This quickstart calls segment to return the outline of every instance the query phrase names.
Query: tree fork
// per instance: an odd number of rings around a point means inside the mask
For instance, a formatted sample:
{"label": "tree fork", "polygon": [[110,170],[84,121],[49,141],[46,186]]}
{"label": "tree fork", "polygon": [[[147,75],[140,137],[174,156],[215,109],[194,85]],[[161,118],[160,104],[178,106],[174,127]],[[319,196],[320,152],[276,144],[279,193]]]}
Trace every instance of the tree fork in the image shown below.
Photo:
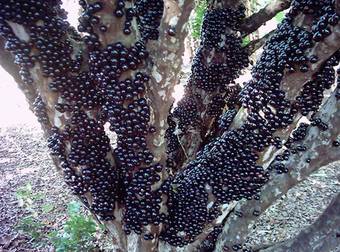
{"label": "tree fork", "polygon": [[[219,116],[225,104],[225,94],[232,93],[236,86],[233,82],[236,77],[240,74],[240,70],[248,64],[248,58],[246,50],[242,50],[240,37],[237,34],[239,20],[224,20],[222,19],[228,17],[227,12],[233,12],[238,15],[237,19],[243,19],[245,10],[242,7],[242,1],[211,1],[203,22],[200,46],[197,48],[188,82],[185,87],[185,95],[173,112],[170,120],[173,124],[168,131],[168,141],[171,165],[175,171],[195,158],[198,151],[206,139],[209,129],[212,125],[215,118]],[[211,28],[212,22],[220,22],[220,29],[215,35],[207,33],[207,29]],[[239,65],[232,69],[231,65],[233,54],[238,56]],[[220,73],[213,79],[209,79],[213,69],[215,69],[215,74]],[[217,21],[213,20],[214,16],[221,15],[221,20]],[[191,106],[191,111],[186,111],[185,106]],[[206,86],[206,83],[210,83],[215,86]],[[227,13],[222,14],[223,10]]]}
{"label": "tree fork", "polygon": [[[20,65],[23,81],[36,91],[38,96],[33,105],[36,113],[50,135],[49,144],[54,155],[59,159],[58,166],[62,169],[67,183],[89,208],[101,220],[114,236],[117,251],[138,251],[177,250],[177,246],[184,246],[187,251],[195,250],[219,221],[218,217],[229,214],[236,201],[256,197],[268,179],[268,167],[281,152],[270,145],[279,145],[273,137],[280,137],[285,140],[296,127],[303,114],[310,118],[320,100],[309,93],[310,83],[326,85],[316,88],[322,93],[332,79],[323,77],[332,74],[331,65],[338,60],[338,54],[333,61],[331,56],[339,49],[339,25],[332,24],[327,37],[310,29],[313,15],[303,15],[298,7],[293,4],[291,16],[270,40],[253,72],[253,80],[247,84],[240,94],[240,100],[235,101],[240,110],[220,136],[203,146],[204,139],[211,124],[222,112],[220,92],[227,92],[215,86],[217,82],[231,85],[248,58],[240,44],[241,38],[237,32],[239,21],[243,17],[241,9],[232,8],[240,4],[233,1],[212,1],[203,27],[202,46],[198,50],[192,70],[192,77],[186,89],[186,96],[173,113],[175,120],[174,134],[185,132],[180,127],[183,106],[190,117],[193,102],[201,125],[189,125],[193,130],[181,135],[181,147],[190,159],[186,161],[180,152],[177,166],[168,166],[165,138],[167,112],[172,102],[170,94],[178,79],[175,72],[182,66],[182,57],[175,58],[184,51],[183,39],[186,35],[185,24],[192,6],[192,1],[165,1],[165,10],[162,1],[150,1],[138,0],[134,2],[80,1],[84,10],[78,29],[88,35],[81,37],[70,30],[58,0],[29,2],[38,10],[34,15],[26,15],[26,7],[12,1],[0,10],[0,33],[7,41],[9,50],[16,55],[15,61]],[[300,54],[298,50],[289,50],[285,48],[303,44],[300,48],[304,56],[316,55],[319,59],[306,66],[304,60],[291,60]],[[118,134],[117,147],[113,149],[110,144],[103,125],[110,122],[110,129]],[[329,8],[306,6],[312,10],[333,15],[333,8],[329,2]],[[201,75],[206,66],[212,66],[212,75]],[[232,71],[214,80],[217,70]],[[317,43],[312,47],[313,42],[306,31],[313,33]],[[292,58],[284,58],[281,49]],[[316,104],[309,108],[309,98]],[[235,61],[226,61],[230,57],[234,57]],[[280,165],[281,172],[287,171]]]}

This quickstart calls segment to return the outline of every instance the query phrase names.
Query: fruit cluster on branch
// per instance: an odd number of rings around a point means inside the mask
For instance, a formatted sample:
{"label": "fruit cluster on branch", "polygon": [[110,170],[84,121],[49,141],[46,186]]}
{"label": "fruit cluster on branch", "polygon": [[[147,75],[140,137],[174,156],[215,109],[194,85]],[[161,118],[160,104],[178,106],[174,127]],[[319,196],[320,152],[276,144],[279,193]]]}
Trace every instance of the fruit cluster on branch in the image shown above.
{"label": "fruit cluster on branch", "polygon": [[[52,154],[58,158],[67,183],[75,193],[87,201],[90,207],[101,219],[106,221],[115,219],[114,210],[118,202],[125,204],[126,210],[124,219],[127,233],[131,228],[137,233],[141,233],[143,225],[160,221],[159,213],[160,193],[151,191],[151,186],[160,180],[158,173],[162,172],[162,166],[154,162],[153,154],[148,150],[146,136],[156,131],[150,124],[150,109],[147,101],[144,97],[146,84],[151,80],[147,73],[142,73],[143,63],[148,56],[145,45],[149,39],[157,39],[159,26],[163,10],[163,1],[138,1],[133,5],[127,1],[118,0],[113,6],[100,1],[91,3],[84,1],[79,2],[83,9],[83,13],[79,19],[78,31],[86,34],[76,34],[67,22],[65,13],[61,8],[61,1],[28,1],[14,2],[0,3],[1,11],[0,26],[1,34],[6,40],[6,49],[11,51],[16,57],[16,62],[20,67],[20,74],[26,85],[33,85],[41,93],[34,104],[35,113],[50,133],[49,144]],[[137,38],[135,29],[132,45],[123,41],[111,44],[103,42],[102,38],[110,27],[99,16],[110,8],[113,16],[119,21],[126,15],[122,30],[125,37],[132,33],[133,18],[137,19],[139,34]],[[104,129],[105,122],[110,123],[110,129],[117,134],[117,148],[113,151]],[[90,202],[85,195],[91,194]]]}
{"label": "fruit cluster on branch", "polygon": [[[235,106],[231,99],[226,99],[226,96],[235,92],[238,88],[234,81],[239,76],[241,72],[249,63],[247,50],[242,47],[242,40],[239,31],[239,25],[245,16],[245,9],[242,4],[235,8],[213,8],[206,13],[203,20],[200,45],[195,53],[193,60],[190,77],[185,87],[185,96],[173,110],[169,118],[169,128],[166,136],[168,141],[169,165],[177,170],[181,165],[184,157],[194,158],[200,144],[204,139],[209,127],[215,117],[220,115],[227,102],[230,107]],[[198,144],[188,141],[189,137],[187,136],[195,132],[192,138],[197,139]]]}
{"label": "fruit cluster on branch", "polygon": [[[339,20],[332,1],[295,0],[289,13],[264,48],[264,52],[252,73],[253,78],[241,91],[235,80],[249,63],[248,54],[242,43],[239,25],[244,17],[244,7],[228,8],[210,8],[203,21],[201,44],[194,57],[191,76],[185,89],[185,96],[169,115],[169,128],[166,134],[168,145],[168,157],[167,167],[155,155],[153,142],[157,128],[152,124],[156,106],[150,100],[148,89],[152,86],[151,69],[146,62],[149,56],[147,45],[150,40],[157,40],[164,6],[163,1],[154,0],[78,1],[84,10],[79,20],[78,33],[68,24],[60,0],[26,0],[18,1],[10,0],[0,3],[0,34],[6,41],[5,48],[14,54],[24,84],[37,90],[37,96],[33,106],[38,119],[49,134],[48,144],[52,155],[57,158],[66,182],[102,221],[120,221],[127,235],[133,232],[149,240],[159,238],[174,246],[183,246],[194,241],[201,232],[220,215],[222,205],[243,199],[259,199],[259,192],[269,178],[269,170],[274,169],[281,173],[289,171],[284,162],[293,153],[304,151],[306,147],[293,145],[305,137],[309,125],[301,124],[288,140],[281,139],[277,132],[294,124],[296,119],[301,115],[309,117],[312,124],[327,131],[327,125],[318,118],[313,116],[321,104],[326,90],[330,89],[335,81],[333,67],[339,63],[340,55],[337,51],[302,88],[295,92],[283,85],[285,75],[298,72],[305,73],[319,61],[318,56],[308,54],[311,48],[328,37]],[[278,156],[268,170],[260,164],[260,155],[269,147],[283,150],[283,154]],[[218,124],[220,135],[201,148],[209,128],[214,122]],[[117,136],[117,144],[113,149],[104,127],[106,123]],[[182,168],[183,159],[195,137],[199,137],[187,162]],[[300,26],[295,20],[304,15],[310,20],[310,29]],[[215,239],[222,228],[217,227],[209,238]],[[123,209],[123,217],[117,215],[117,209]]]}
{"label": "fruit cluster on branch", "polygon": [[[173,245],[179,245],[192,242],[203,231],[204,227],[219,215],[220,205],[245,198],[250,199],[257,196],[262,186],[268,181],[269,173],[260,163],[259,155],[270,146],[280,149],[286,150],[282,156],[278,156],[276,161],[273,165],[279,173],[288,172],[287,168],[282,161],[289,157],[290,151],[278,134],[279,131],[295,124],[295,119],[300,118],[301,114],[305,115],[313,113],[319,108],[325,90],[330,88],[334,81],[334,72],[333,67],[339,63],[339,56],[337,52],[328,60],[323,65],[319,72],[312,77],[313,89],[309,82],[297,93],[288,92],[283,84],[284,76],[292,72],[306,73],[316,59],[314,55],[309,55],[310,48],[321,40],[314,34],[321,33],[323,39],[331,34],[325,31],[334,29],[336,13],[332,1],[323,1],[319,4],[294,0],[292,9],[264,48],[264,52],[252,72],[253,79],[242,89],[239,99],[242,105],[231,128],[205,146],[197,155],[196,159],[188,164],[183,171],[178,173],[172,183],[169,195],[169,227],[164,231]],[[308,30],[295,23],[296,19],[305,12],[315,25],[326,20],[326,26],[321,30]],[[296,146],[297,151],[306,151],[304,146]]]}

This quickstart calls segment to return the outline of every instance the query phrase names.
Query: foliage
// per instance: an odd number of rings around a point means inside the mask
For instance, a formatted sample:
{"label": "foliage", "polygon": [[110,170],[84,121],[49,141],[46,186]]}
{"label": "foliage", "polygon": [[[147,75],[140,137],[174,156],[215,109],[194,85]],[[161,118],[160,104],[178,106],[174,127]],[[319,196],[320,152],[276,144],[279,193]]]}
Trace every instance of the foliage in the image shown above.
{"label": "foliage", "polygon": [[38,245],[40,245],[41,240],[44,238],[44,233],[43,231],[44,225],[38,218],[33,216],[34,215],[30,215],[25,217],[24,217],[17,223],[16,228],[18,230],[32,238],[36,243]]}
{"label": "foliage", "polygon": [[17,196],[19,206],[25,209],[28,213],[28,215],[20,219],[16,225],[15,228],[30,237],[35,243],[35,245],[40,246],[42,241],[44,237],[44,226],[43,222],[39,218],[39,211],[34,208],[36,202],[43,199],[43,194],[39,193],[33,193],[32,187],[33,186],[29,183],[24,186],[20,188],[16,191],[16,198]]}
{"label": "foliage", "polygon": [[207,9],[208,5],[206,0],[196,0],[195,5],[194,16],[191,22],[191,34],[194,39],[199,39],[201,33],[201,29],[203,21],[204,16]]}
{"label": "foliage", "polygon": [[284,12],[282,11],[278,13],[274,18],[278,23],[281,23],[283,20],[285,16]]}
{"label": "foliage", "polygon": [[250,42],[250,38],[251,37],[247,36],[243,38],[242,41],[242,47],[244,47],[248,45],[251,41]]}
{"label": "foliage", "polygon": [[29,183],[24,186],[20,188],[16,191],[16,198],[17,196],[19,206],[34,212],[33,205],[34,202],[40,200],[44,198],[43,194],[39,193],[33,193],[32,189],[32,185]]}
{"label": "foliage", "polygon": [[45,231],[51,228],[45,224],[48,222],[41,215],[50,213],[55,209],[53,204],[47,203],[41,205],[36,203],[44,198],[43,194],[39,193],[33,193],[32,185],[28,183],[16,191],[16,196],[20,206],[26,210],[28,214],[19,220],[15,228],[31,238],[35,247],[43,247],[43,241],[49,240],[54,246],[57,252],[80,251],[91,251],[94,247],[93,243],[97,229],[97,226],[93,219],[89,216],[84,216],[81,212],[81,207],[79,203],[75,202],[69,202],[67,210],[68,218],[63,226],[63,229],[59,231],[55,230],[49,233]]}
{"label": "foliage", "polygon": [[42,212],[45,214],[52,212],[54,209],[54,208],[53,204],[49,203],[42,205],[41,208]]}
{"label": "foliage", "polygon": [[96,230],[96,224],[91,217],[80,214],[80,204],[76,202],[71,202],[68,206],[68,212],[69,218],[64,225],[62,231],[55,231],[50,233],[49,237],[57,252],[78,251],[90,251],[95,248],[93,243]]}

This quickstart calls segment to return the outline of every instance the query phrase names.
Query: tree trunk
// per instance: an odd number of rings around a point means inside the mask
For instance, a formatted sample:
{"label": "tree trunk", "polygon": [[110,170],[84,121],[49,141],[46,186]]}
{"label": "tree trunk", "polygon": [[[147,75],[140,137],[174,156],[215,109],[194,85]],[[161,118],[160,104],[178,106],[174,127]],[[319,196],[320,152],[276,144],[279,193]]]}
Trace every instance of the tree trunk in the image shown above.
{"label": "tree trunk", "polygon": [[[275,1],[250,17],[245,17],[244,1],[209,1],[203,21],[200,44],[195,53],[184,97],[174,109],[172,93],[179,81],[188,30],[188,20],[195,1],[154,0],[116,1],[80,1],[83,11],[77,33],[65,20],[65,15],[58,0],[0,3],[1,65],[15,78],[42,126],[49,143],[54,161],[69,186],[100,223],[104,224],[112,236],[115,251],[212,251],[217,241],[215,251],[239,250],[256,216],[250,214],[254,209],[261,212],[272,205],[277,198],[324,164],[339,157],[339,148],[328,149],[338,135],[339,93],[334,87],[335,77],[334,66],[339,63],[340,27],[336,14],[339,1],[324,1],[306,6],[298,1]],[[291,2],[292,7],[286,19],[269,38],[262,55],[252,72],[252,80],[242,85],[235,81],[249,64],[249,48],[242,46],[242,37],[254,31],[278,12],[288,8]],[[109,142],[106,125],[117,135],[116,145]],[[316,30],[314,23],[327,18],[329,24]],[[246,214],[242,220],[233,215],[234,209],[242,209]],[[311,156],[311,162],[304,163],[306,155]],[[325,131],[322,135],[315,126]],[[304,150],[304,155],[293,155]],[[302,141],[311,148],[302,147]],[[314,238],[312,234],[305,239]]]}

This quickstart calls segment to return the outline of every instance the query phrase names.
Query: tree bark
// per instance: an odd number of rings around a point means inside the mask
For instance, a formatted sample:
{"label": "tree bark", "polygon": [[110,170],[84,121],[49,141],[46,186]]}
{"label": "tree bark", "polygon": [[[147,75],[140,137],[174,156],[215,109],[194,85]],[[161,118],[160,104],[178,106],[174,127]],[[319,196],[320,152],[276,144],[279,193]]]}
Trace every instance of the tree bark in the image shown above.
{"label": "tree bark", "polygon": [[275,1],[270,1],[265,7],[256,13],[255,13],[246,19],[245,20],[241,26],[241,29],[243,33],[243,37],[257,30],[260,26],[264,25],[267,21],[271,20],[276,14],[289,8],[292,1],[293,0],[273,0]]}
{"label": "tree bark", "polygon": [[[168,128],[167,115],[173,101],[171,94],[179,79],[178,73],[183,65],[184,40],[187,35],[186,24],[194,1],[165,0],[165,8],[158,41],[151,42],[142,35],[140,20],[132,18],[129,31],[121,28],[127,25],[117,12],[114,1],[87,0],[88,4],[103,4],[103,8],[95,13],[92,20],[90,36],[83,39],[86,43],[77,40],[71,32],[56,28],[62,36],[56,38],[47,32],[42,34],[64,46],[66,50],[55,51],[53,56],[64,57],[63,51],[72,51],[68,60],[72,62],[79,54],[83,56],[78,70],[62,67],[63,77],[72,79],[66,84],[72,86],[76,76],[82,79],[70,94],[85,92],[84,85],[91,85],[89,92],[82,96],[82,100],[62,112],[57,107],[71,101],[50,90],[60,73],[44,68],[44,61],[38,62],[28,71],[32,80],[31,86],[21,86],[33,109],[37,112],[52,145],[62,149],[51,149],[57,153],[56,166],[62,171],[67,181],[85,205],[95,214],[111,233],[115,246],[115,251],[195,251],[215,226],[221,223],[214,212],[223,212],[222,217],[227,216],[226,234],[233,219],[230,214],[236,203],[234,199],[218,200],[212,189],[219,182],[225,191],[236,176],[242,186],[239,191],[247,191],[252,186],[259,190],[258,184],[264,183],[266,174],[264,170],[256,173],[256,180],[246,173],[233,175],[234,167],[224,170],[225,181],[208,181],[202,186],[195,172],[200,170],[214,172],[216,167],[206,167],[207,163],[217,165],[214,154],[220,154],[230,145],[235,146],[226,161],[230,163],[240,161],[231,154],[243,154],[243,148],[229,136],[238,130],[251,121],[249,117],[251,110],[236,100],[239,109],[230,131],[226,131],[209,146],[205,154],[197,153],[209,140],[207,134],[225,106],[220,104],[231,94],[238,95],[239,87],[233,82],[246,62],[241,63],[228,81],[226,90],[220,87],[208,90],[198,86],[199,78],[190,80],[186,88],[186,96],[192,98],[197,110],[198,124],[189,125],[185,130],[178,128],[181,118],[174,116],[175,125],[174,135],[180,139],[180,148],[170,154],[176,166],[168,166],[167,144],[165,140]],[[308,51],[309,56],[313,54],[319,58],[318,63],[310,64],[306,73],[282,73],[284,77],[281,86],[290,102],[296,98],[307,81],[311,80],[324,64],[340,47],[340,25],[331,28],[332,34]],[[182,245],[190,239],[195,239],[181,250],[160,240],[159,236],[168,229],[172,221],[176,223],[184,212],[177,211],[184,204],[177,199],[185,199],[188,192],[201,192],[205,191],[199,196],[207,210],[206,216],[194,216],[193,222],[204,229],[200,235],[187,238],[192,234],[183,232],[181,225],[173,226],[170,235],[184,240]],[[241,36],[235,23],[220,34],[221,43],[211,46],[212,41],[202,41],[197,58],[203,66],[240,62],[236,60],[228,61],[236,53],[226,39],[232,37],[231,42],[236,41],[238,56],[247,61],[247,55],[241,46]],[[293,158],[298,168],[287,175],[277,176],[263,188],[263,208],[268,207],[278,195],[273,189],[283,192],[304,178],[325,159],[314,158],[309,168]],[[150,56],[146,59],[146,53],[137,65],[129,67],[124,65],[121,72],[107,70],[116,62],[114,57],[107,59],[115,43],[132,51],[136,41],[144,41]],[[95,153],[97,160],[90,159],[90,168],[100,172],[99,186],[92,191],[86,187],[89,183],[83,183],[85,166],[76,160],[78,156],[72,152],[75,147],[81,149],[88,139],[89,143],[79,155],[95,146],[93,153],[87,153],[87,158]],[[114,79],[114,87],[128,85],[137,74],[137,70],[147,74],[151,78],[134,99],[117,97],[119,92],[122,97],[127,90],[113,89],[109,84]],[[1,25],[9,29],[18,40],[29,44],[32,27],[1,18]],[[134,118],[135,110],[124,114],[120,112],[145,105],[143,115],[147,125],[143,133],[123,134]],[[238,14],[243,10],[237,8],[242,1],[212,1],[208,12],[230,18],[226,10]],[[264,168],[268,168],[280,151],[269,147],[262,151],[256,151]],[[1,63],[18,81],[18,71],[12,63],[13,57],[0,49]],[[275,128],[275,135],[287,139],[303,115],[297,113],[291,125],[284,129]],[[117,148],[113,149],[108,142],[103,124],[108,121],[117,133]],[[314,129],[305,141],[313,143],[313,150],[317,156],[324,151],[324,138],[320,144]],[[276,3],[267,6],[256,20],[266,20],[284,7]],[[339,119],[330,117],[335,105],[333,96],[327,100],[326,113],[319,115],[329,121]],[[300,14],[295,21],[296,25],[310,29],[311,17]],[[131,165],[135,154],[141,154],[140,150],[146,151],[149,157],[137,165]],[[56,3],[50,1],[53,16],[57,19],[62,17]],[[103,209],[110,204],[109,215],[101,216],[101,212],[95,212],[94,204]],[[239,222],[232,232],[247,233],[243,225],[253,219],[249,218],[241,226]],[[151,175],[159,178],[144,186],[142,177]],[[135,233],[123,232],[125,224],[135,225]],[[44,53],[37,42],[32,48],[32,54]],[[144,216],[154,214],[153,209],[157,209],[156,217],[145,224]],[[200,68],[193,68],[191,76],[200,75]],[[328,153],[330,160],[338,155],[338,150]],[[196,211],[193,198],[188,210]],[[336,127],[331,127],[327,137],[332,137]],[[216,101],[217,97],[217,111],[209,112]],[[219,249],[227,243],[222,239],[218,243]],[[259,124],[254,132],[263,130],[264,125]],[[160,222],[157,214],[163,214],[165,219]],[[68,166],[64,164],[70,160],[76,164]],[[152,239],[144,239],[142,235],[152,235]],[[243,159],[241,165],[248,164],[249,160]],[[94,90],[97,92],[94,99],[90,94]],[[131,100],[141,102],[137,105],[131,104]],[[101,20],[104,27],[99,26],[97,18]],[[132,7],[132,3],[126,0],[127,7]],[[235,70],[234,65],[230,65],[228,70]],[[38,20],[36,26],[45,26]],[[229,141],[224,147],[221,140]],[[225,54],[221,49],[230,49]],[[247,154],[254,154],[252,148]],[[244,199],[250,195],[242,194]],[[97,179],[92,177],[91,183]],[[95,103],[87,104],[88,100]]]}
{"label": "tree bark", "polygon": [[[226,100],[225,96],[232,94],[237,87],[233,81],[225,81],[224,85],[220,87],[216,84],[215,90],[207,90],[197,85],[201,80],[194,76],[206,70],[199,70],[192,67],[190,76],[188,82],[185,87],[185,91],[184,98],[180,101],[175,109],[174,115],[172,119],[177,124],[172,134],[178,139],[179,145],[176,149],[170,152],[170,158],[175,164],[175,172],[189,162],[195,159],[198,151],[205,142],[207,135],[215,120],[222,112]],[[223,52],[223,48],[228,48],[228,43],[226,37],[231,36],[237,37],[236,30],[230,27],[226,27],[225,31],[220,35],[223,40],[216,48],[212,47],[203,42],[206,39],[204,34],[201,35],[201,41],[200,45],[197,49],[194,61],[202,63],[206,69],[218,64],[220,65],[227,64],[230,60],[227,52]],[[184,116],[176,116],[176,111],[187,105],[187,98],[190,98],[195,111],[194,119],[185,126],[180,127]],[[219,10],[232,9],[236,11],[244,1],[213,1],[209,6],[209,10],[213,12]],[[239,55],[240,58],[246,59],[248,54],[244,51],[244,55]],[[216,113],[211,114],[210,110],[216,110]],[[229,73],[232,75],[239,75],[239,73]],[[203,20],[203,27],[205,22]],[[241,71],[242,69],[237,70]]]}
{"label": "tree bark", "polygon": [[[308,132],[306,137],[302,144],[311,147],[308,151],[302,154],[292,156],[288,161],[287,166],[291,168],[289,173],[282,175],[277,175],[273,174],[272,178],[263,188],[260,195],[260,200],[255,200],[240,202],[232,209],[233,213],[227,218],[222,232],[218,240],[216,247],[216,251],[220,251],[224,248],[231,248],[236,244],[243,244],[256,221],[263,212],[270,207],[273,203],[284,195],[292,188],[307,178],[311,174],[321,167],[338,160],[340,156],[340,149],[337,147],[332,147],[332,141],[340,134],[340,130],[338,126],[340,123],[340,105],[334,94],[327,99],[317,115],[323,120],[328,122],[331,130],[322,132],[316,127],[311,127]],[[307,164],[306,160],[310,157],[313,157],[312,162]],[[238,217],[235,212],[242,212],[242,217]]]}

